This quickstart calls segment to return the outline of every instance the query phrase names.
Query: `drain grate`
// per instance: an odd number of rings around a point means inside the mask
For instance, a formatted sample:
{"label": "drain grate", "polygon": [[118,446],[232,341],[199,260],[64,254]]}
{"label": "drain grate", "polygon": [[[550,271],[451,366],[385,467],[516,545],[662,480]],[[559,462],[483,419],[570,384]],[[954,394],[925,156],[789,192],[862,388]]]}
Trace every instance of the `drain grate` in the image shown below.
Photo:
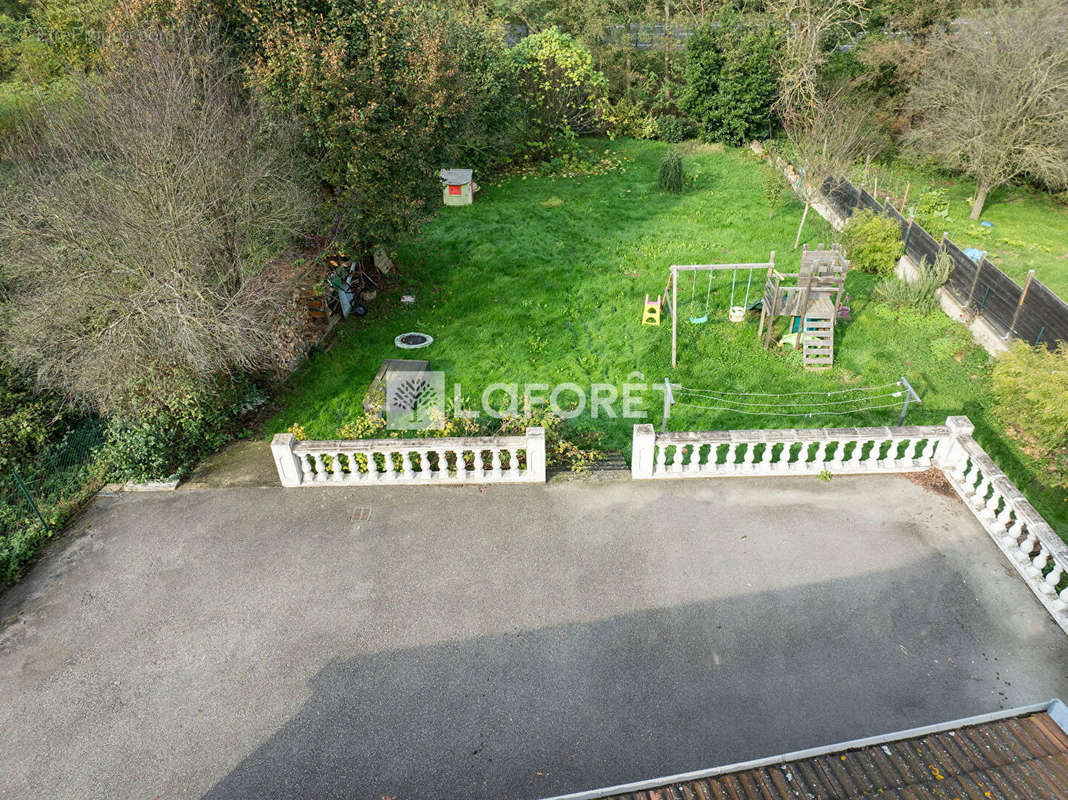
{"label": "drain grate", "polygon": [[370,520],[372,510],[370,506],[359,506],[354,509],[351,518],[352,522],[366,521]]}

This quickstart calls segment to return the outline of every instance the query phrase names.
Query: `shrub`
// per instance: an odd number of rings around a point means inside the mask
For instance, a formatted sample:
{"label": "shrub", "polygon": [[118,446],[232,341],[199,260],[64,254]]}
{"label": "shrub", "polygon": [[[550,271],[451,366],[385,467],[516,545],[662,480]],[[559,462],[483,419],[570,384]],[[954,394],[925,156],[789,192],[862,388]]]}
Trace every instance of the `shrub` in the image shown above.
{"label": "shrub", "polygon": [[853,215],[842,232],[842,242],[845,247],[852,266],[866,273],[883,276],[891,274],[897,261],[903,252],[899,226],[893,219],[876,214],[869,210],[864,210]]}
{"label": "shrub", "polygon": [[607,98],[607,81],[602,73],[596,69],[589,49],[554,27],[523,39],[510,52],[513,70],[518,79],[518,97],[526,122],[527,151],[533,157],[541,157],[572,149],[576,137],[604,131],[610,118],[610,109]]}
{"label": "shrub", "polygon": [[644,110],[641,105],[622,98],[612,108],[610,118],[610,126],[612,135],[646,140],[657,139],[659,131],[657,119]]}
{"label": "shrub", "polygon": [[1048,485],[1068,488],[1068,360],[1068,344],[1062,342],[1056,350],[1049,350],[1044,347],[1033,348],[1023,341],[1015,341],[1007,352],[997,359],[992,372],[992,383],[998,415],[1023,446],[1025,451],[1046,472]]}
{"label": "shrub", "polygon": [[142,382],[142,393],[132,398],[123,412],[112,418],[109,424],[106,457],[116,479],[139,481],[157,480],[185,475],[202,457],[216,449],[229,438],[231,423],[236,419],[239,404],[248,394],[248,385],[223,378],[205,385],[183,376],[152,376]]}
{"label": "shrub", "polygon": [[893,275],[879,283],[875,291],[877,298],[894,308],[910,308],[925,314],[930,313],[940,307],[935,291],[946,282],[952,269],[952,261],[946,252],[939,252],[933,265],[928,262],[926,257],[922,257],[918,266],[919,276],[911,283]]}
{"label": "shrub", "polygon": [[277,276],[275,259],[297,233],[315,230],[314,194],[306,183],[294,145],[275,120],[247,98],[244,69],[232,60],[219,32],[178,27],[133,33],[109,59],[107,71],[84,80],[43,119],[38,152],[12,160],[12,181],[0,191],[0,230],[7,295],[0,338],[7,359],[34,376],[36,382],[107,415],[122,411],[127,394],[140,394],[143,375],[179,370],[205,381],[215,374],[272,366],[277,355],[273,338],[292,288]]}
{"label": "shrub", "polygon": [[684,176],[681,156],[673,149],[669,149],[661,162],[658,175],[658,189],[677,194],[683,192]]}
{"label": "shrub", "polygon": [[656,138],[662,141],[675,144],[682,142],[693,137],[695,132],[694,123],[689,119],[672,115],[662,115],[655,118],[656,126]]}
{"label": "shrub", "polygon": [[586,472],[590,466],[601,458],[598,447],[604,435],[599,432],[579,430],[568,425],[556,414],[546,408],[537,408],[524,415],[508,417],[501,420],[497,434],[502,435],[522,435],[527,427],[540,426],[544,428],[546,441],[546,464],[548,468],[566,470],[578,473]]}
{"label": "shrub", "polygon": [[0,471],[6,471],[13,467],[24,470],[37,461],[41,453],[61,438],[71,425],[78,421],[79,415],[65,407],[60,396],[48,393],[33,393],[29,381],[6,366],[0,366]]}
{"label": "shrub", "polygon": [[772,106],[777,96],[779,35],[769,24],[728,12],[697,29],[687,42],[686,87],[681,98],[681,108],[698,122],[706,139],[740,145],[751,139],[768,137],[773,125]]}
{"label": "shrub", "polygon": [[949,203],[944,191],[940,189],[931,189],[920,194],[916,201],[913,212],[916,221],[929,231],[942,231],[949,218]]}

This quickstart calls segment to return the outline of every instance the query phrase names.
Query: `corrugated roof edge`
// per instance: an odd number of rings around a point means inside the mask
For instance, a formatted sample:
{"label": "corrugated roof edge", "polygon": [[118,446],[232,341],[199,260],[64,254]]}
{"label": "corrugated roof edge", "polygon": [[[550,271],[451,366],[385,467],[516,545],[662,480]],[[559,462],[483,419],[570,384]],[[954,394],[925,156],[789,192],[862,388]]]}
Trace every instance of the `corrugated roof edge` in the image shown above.
{"label": "corrugated roof edge", "polygon": [[1068,734],[1068,707],[1058,698],[1046,702],[925,726],[809,749],[706,769],[629,783],[544,798],[541,800],[596,800],[622,794],[632,793],[705,778],[757,768],[777,765],[841,752],[950,731],[969,726],[993,722],[1045,711]]}

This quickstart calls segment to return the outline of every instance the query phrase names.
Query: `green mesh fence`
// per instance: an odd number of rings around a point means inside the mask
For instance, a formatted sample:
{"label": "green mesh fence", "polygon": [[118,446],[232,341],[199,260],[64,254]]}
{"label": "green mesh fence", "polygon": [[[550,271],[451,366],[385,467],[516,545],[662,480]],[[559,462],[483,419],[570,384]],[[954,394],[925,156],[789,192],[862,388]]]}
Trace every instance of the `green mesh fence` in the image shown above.
{"label": "green mesh fence", "polygon": [[87,418],[71,429],[56,443],[33,460],[0,473],[0,585],[10,582],[33,556],[48,537],[66,518],[99,484],[103,474],[99,453],[106,437],[106,425],[101,419]]}

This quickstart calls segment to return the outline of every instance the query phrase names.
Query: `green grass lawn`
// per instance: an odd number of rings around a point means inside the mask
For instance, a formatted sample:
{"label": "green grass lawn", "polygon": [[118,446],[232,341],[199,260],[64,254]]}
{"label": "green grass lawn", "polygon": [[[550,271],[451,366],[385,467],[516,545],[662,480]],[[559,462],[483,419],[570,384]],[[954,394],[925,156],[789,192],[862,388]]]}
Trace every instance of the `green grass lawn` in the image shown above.
{"label": "green grass lawn", "polygon": [[[988,258],[1003,271],[1022,285],[1029,270],[1034,269],[1038,278],[1063,299],[1068,300],[1068,206],[1050,195],[1022,185],[1003,186],[989,193],[980,221],[970,220],[971,200],[975,191],[974,181],[962,176],[954,176],[898,160],[887,166],[895,193],[900,197],[907,181],[911,181],[909,206],[924,191],[933,188],[943,190],[948,201],[949,216],[927,226],[930,233],[938,239],[944,230],[961,249],[971,247],[987,251]],[[870,172],[866,186],[870,191],[874,172]],[[979,223],[984,220],[993,223],[993,227],[983,227]]]}
{"label": "green grass lawn", "polygon": [[[270,434],[300,423],[309,438],[335,438],[339,426],[360,416],[363,395],[384,358],[417,357],[446,372],[450,398],[457,381],[470,408],[492,382],[610,384],[620,387],[637,371],[651,384],[668,378],[687,387],[744,392],[819,392],[884,384],[906,375],[924,400],[908,414],[910,424],[941,424],[948,415],[967,414],[976,424],[976,437],[1058,529],[1068,533],[1066,493],[1041,489],[1017,448],[1003,436],[989,408],[987,353],[974,345],[966,329],[942,315],[899,314],[870,300],[874,280],[857,272],[848,276],[853,321],[837,326],[835,369],[825,373],[804,373],[798,352],[764,351],[757,339],[757,318],[738,324],[727,322],[731,273],[720,274],[713,285],[709,324],[679,323],[679,368],[670,370],[670,328],[640,325],[642,299],[663,291],[670,263],[763,262],[774,249],[779,270],[796,273],[800,252],[790,250],[802,207],[790,201],[769,220],[755,157],[746,151],[691,147],[684,161],[693,188],[678,196],[661,193],[654,186],[663,144],[625,140],[595,145],[624,157],[624,169],[610,174],[570,179],[519,177],[488,181],[472,207],[444,208],[416,236],[400,245],[395,288],[378,300],[366,318],[346,321],[329,351],[316,354],[294,375],[268,428]],[[675,407],[669,426],[675,430],[896,424],[894,407],[850,416],[800,418]],[[606,448],[629,450],[633,420],[592,418],[588,410],[571,424],[604,432]],[[436,337],[431,347],[407,353],[393,347],[394,336],[415,329]],[[833,239],[830,227],[810,213],[805,239],[812,244]],[[644,404],[651,422],[660,423],[662,396],[648,391]],[[680,283],[680,318],[689,316],[690,285]],[[698,277],[696,311],[702,313],[708,279]],[[764,275],[754,272],[750,300],[758,296]],[[418,300],[412,309],[398,304],[400,294],[414,294]],[[739,273],[738,301],[748,274]]]}

